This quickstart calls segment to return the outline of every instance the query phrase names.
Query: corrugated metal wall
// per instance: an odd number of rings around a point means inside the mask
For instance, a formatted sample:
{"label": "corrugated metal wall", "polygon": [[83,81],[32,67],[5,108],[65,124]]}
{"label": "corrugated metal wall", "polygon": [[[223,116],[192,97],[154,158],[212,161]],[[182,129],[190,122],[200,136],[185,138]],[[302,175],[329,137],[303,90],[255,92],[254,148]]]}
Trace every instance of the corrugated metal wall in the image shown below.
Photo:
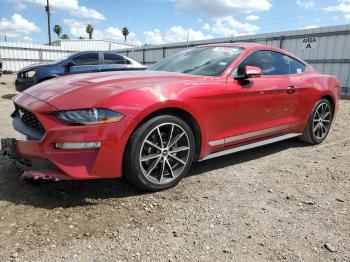
{"label": "corrugated metal wall", "polygon": [[[118,52],[128,56],[144,64],[152,64],[159,61],[163,58],[190,47],[204,44],[230,42],[257,42],[283,48],[295,54],[308,62],[322,73],[327,74],[337,75],[340,79],[344,94],[350,95],[350,79],[349,75],[350,69],[350,25],[344,25],[340,26],[335,26],[304,30],[300,30],[274,33],[245,36],[222,38],[184,43],[169,44],[153,46],[147,46],[139,48],[117,50]],[[305,42],[311,41],[309,47]]]}
{"label": "corrugated metal wall", "polygon": [[115,50],[129,46],[129,45],[100,40],[64,40],[60,41],[55,41],[53,46],[44,45],[28,43],[14,42],[0,42],[0,59],[3,63],[2,70],[17,71],[26,66],[33,64],[53,61],[75,52],[91,50],[101,51],[108,50]]}

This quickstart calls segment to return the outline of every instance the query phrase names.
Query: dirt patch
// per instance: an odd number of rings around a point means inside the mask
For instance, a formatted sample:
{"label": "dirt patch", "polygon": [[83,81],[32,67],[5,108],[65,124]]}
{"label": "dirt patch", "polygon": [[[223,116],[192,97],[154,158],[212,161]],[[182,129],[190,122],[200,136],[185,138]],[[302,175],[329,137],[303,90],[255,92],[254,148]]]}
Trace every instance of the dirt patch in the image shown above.
{"label": "dirt patch", "polygon": [[1,98],[3,99],[7,99],[11,100],[18,94],[4,94],[6,95],[2,95]]}
{"label": "dirt patch", "polygon": [[[148,195],[140,192],[122,180],[85,181],[32,184],[24,183],[19,180],[20,174],[7,159],[0,157],[0,261],[13,259],[42,261],[55,260],[83,261],[104,260],[153,261],[260,261],[264,260],[309,261],[350,261],[350,100],[342,100],[338,117],[329,137],[322,145],[309,147],[295,139],[196,164],[189,175],[176,188]],[[11,100],[1,98],[0,103],[0,137],[22,137],[12,129],[10,115],[14,109]],[[13,94],[14,87],[0,86],[0,96]]]}
{"label": "dirt patch", "polygon": [[6,88],[14,91],[15,89],[15,84],[14,84],[16,76],[15,74],[3,74],[0,78],[0,84],[1,84],[0,88],[2,89]]}

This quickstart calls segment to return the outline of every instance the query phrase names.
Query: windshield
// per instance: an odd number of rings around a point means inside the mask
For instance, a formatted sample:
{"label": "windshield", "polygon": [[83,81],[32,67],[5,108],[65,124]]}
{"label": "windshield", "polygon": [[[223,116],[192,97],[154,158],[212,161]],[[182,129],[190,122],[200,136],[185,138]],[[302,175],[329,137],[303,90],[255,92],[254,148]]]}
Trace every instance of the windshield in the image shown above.
{"label": "windshield", "polygon": [[51,64],[57,64],[65,60],[71,56],[72,56],[72,54],[68,54],[52,62],[49,63]]}
{"label": "windshield", "polygon": [[243,50],[242,48],[232,47],[202,47],[200,48],[194,48],[185,50],[162,60],[159,62],[149,67],[147,70],[164,71],[185,73],[198,75],[211,76],[220,76],[224,71],[231,63],[234,59],[240,55]]}

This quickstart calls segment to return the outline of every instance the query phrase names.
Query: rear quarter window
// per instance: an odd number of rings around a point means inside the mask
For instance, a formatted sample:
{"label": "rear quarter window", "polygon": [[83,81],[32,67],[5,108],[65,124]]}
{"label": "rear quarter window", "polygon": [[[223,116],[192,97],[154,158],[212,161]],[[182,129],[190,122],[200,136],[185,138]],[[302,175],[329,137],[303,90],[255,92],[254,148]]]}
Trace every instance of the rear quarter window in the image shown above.
{"label": "rear quarter window", "polygon": [[104,64],[131,64],[131,62],[123,57],[117,54],[109,53],[104,53]]}
{"label": "rear quarter window", "polygon": [[302,63],[292,58],[290,58],[290,66],[291,74],[299,74],[304,73],[307,69],[306,65],[305,65]]}

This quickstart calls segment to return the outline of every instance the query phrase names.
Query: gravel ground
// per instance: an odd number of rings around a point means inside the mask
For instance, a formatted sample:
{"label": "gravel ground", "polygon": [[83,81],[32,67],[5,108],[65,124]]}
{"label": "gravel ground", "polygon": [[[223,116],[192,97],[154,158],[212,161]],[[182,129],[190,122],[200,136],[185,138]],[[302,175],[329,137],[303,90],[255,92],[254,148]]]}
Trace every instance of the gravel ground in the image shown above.
{"label": "gravel ground", "polygon": [[[350,261],[350,100],[342,100],[338,117],[327,140],[320,146],[307,146],[295,139],[195,164],[189,176],[183,179],[177,187],[163,192],[145,194],[133,188],[122,180],[85,181],[30,184],[19,180],[20,174],[8,160],[0,157],[0,261],[16,260],[21,261],[95,261],[240,261]],[[11,98],[15,92],[11,83],[13,76],[2,76],[0,82],[8,82],[0,86],[0,137],[22,137],[11,129],[10,114],[13,110]]]}

